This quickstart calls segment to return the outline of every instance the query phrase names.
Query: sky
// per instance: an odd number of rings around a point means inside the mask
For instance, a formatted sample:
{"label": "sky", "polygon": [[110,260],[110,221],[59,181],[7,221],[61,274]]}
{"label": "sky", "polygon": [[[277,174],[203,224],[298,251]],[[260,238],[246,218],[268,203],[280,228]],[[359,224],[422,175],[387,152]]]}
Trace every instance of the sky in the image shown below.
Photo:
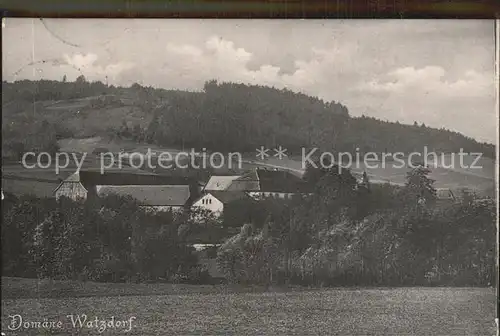
{"label": "sky", "polygon": [[352,116],[366,115],[385,120],[411,124],[415,121],[434,127],[455,130],[478,140],[496,143],[496,128],[497,124],[495,70],[494,21],[490,20],[241,20],[149,19],[50,19],[8,18],[3,23],[3,71],[3,80],[11,81],[23,79],[62,79],[65,74],[70,82],[82,73],[90,81],[98,80],[116,85],[129,86],[134,83],[162,88],[198,91],[208,79],[285,88],[345,104]]}

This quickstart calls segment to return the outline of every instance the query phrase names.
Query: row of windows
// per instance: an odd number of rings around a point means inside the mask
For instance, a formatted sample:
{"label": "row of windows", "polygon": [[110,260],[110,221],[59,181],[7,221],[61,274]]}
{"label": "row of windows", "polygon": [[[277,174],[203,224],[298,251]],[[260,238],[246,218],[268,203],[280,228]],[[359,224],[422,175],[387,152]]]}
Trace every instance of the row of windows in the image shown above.
{"label": "row of windows", "polygon": [[212,199],[202,199],[202,204],[206,205],[207,204],[212,204]]}
{"label": "row of windows", "polygon": [[292,197],[292,194],[284,193],[286,194],[274,193],[262,193],[263,196],[266,197],[283,198],[288,199]]}

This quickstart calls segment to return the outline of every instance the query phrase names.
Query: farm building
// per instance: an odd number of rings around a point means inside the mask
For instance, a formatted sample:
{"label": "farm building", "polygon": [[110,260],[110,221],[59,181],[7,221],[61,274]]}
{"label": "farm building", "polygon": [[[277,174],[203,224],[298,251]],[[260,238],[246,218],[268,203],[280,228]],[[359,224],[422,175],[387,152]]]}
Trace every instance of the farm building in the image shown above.
{"label": "farm building", "polygon": [[259,179],[257,169],[254,169],[241,176],[233,180],[230,186],[225,190],[230,191],[260,191],[259,184]]}
{"label": "farm building", "polygon": [[196,179],[179,176],[169,176],[159,175],[152,173],[143,173],[139,174],[131,172],[109,172],[101,173],[98,171],[82,171],[80,172],[82,183],[89,192],[89,194],[96,195],[96,186],[108,186],[146,185],[153,186],[176,186],[181,185],[189,187],[190,194],[192,197],[196,197],[200,194],[202,186]]}
{"label": "farm building", "polygon": [[[258,198],[272,197],[287,198],[294,194],[301,194],[308,193],[308,184],[299,177],[289,171],[273,169],[259,168],[251,170],[245,174],[239,177],[231,176],[217,176],[210,180],[204,191],[210,191],[214,190],[231,192],[240,191],[246,192],[253,197]],[[216,189],[217,183],[222,187]]]}
{"label": "farm building", "polygon": [[204,191],[208,192],[215,191],[224,191],[228,189],[231,185],[234,180],[240,178],[240,176],[238,175],[232,175],[230,176],[211,176],[204,188]]}
{"label": "farm building", "polygon": [[87,199],[88,192],[86,188],[82,185],[79,172],[77,171],[59,184],[59,185],[54,191],[56,199],[60,199],[60,197],[67,197],[75,201],[83,200]]}
{"label": "farm building", "polygon": [[268,198],[276,198],[287,199],[298,194],[309,194],[309,185],[299,177],[290,172],[276,169],[270,169],[258,168],[251,170],[240,176],[212,176],[203,190],[203,194],[193,203],[193,207],[209,210],[218,216],[222,214],[226,205],[234,201],[246,198],[251,198],[256,200]]}
{"label": "farm building", "polygon": [[98,185],[96,188],[97,196],[102,197],[113,195],[125,197],[130,197],[138,201],[145,210],[154,212],[167,211],[175,211],[175,212],[184,210],[187,205],[190,198],[190,191],[188,185],[124,185],[120,186],[106,185]]}
{"label": "farm building", "polygon": [[106,194],[116,194],[122,196],[130,196],[145,204],[148,208],[156,210],[177,209],[183,208],[193,199],[199,197],[201,190],[201,185],[197,180],[178,176],[162,176],[150,173],[116,172],[108,172],[102,173],[96,170],[83,170],[72,175],[65,180],[61,182],[54,192],[57,199],[58,197],[65,196],[75,200],[81,198],[86,199],[102,196]]}
{"label": "farm building", "polygon": [[222,214],[224,210],[224,206],[234,201],[246,198],[248,197],[246,193],[241,191],[211,191],[213,192],[208,192],[203,195],[194,202],[193,201],[192,209],[203,209],[211,211],[214,215],[218,217]]}
{"label": "farm building", "polygon": [[295,195],[306,194],[310,193],[308,184],[304,180],[288,171],[273,170],[267,169],[257,169],[256,173],[258,185],[258,190],[249,190],[248,192],[250,196],[256,199],[270,198],[275,198],[288,199]]}

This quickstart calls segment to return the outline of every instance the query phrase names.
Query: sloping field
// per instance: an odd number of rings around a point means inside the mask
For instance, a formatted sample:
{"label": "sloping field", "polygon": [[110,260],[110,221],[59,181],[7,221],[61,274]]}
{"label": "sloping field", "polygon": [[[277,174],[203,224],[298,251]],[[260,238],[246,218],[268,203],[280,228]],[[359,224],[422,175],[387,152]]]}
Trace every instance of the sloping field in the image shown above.
{"label": "sloping field", "polygon": [[127,140],[112,140],[99,136],[94,137],[79,139],[74,138],[62,139],[58,141],[60,147],[60,151],[67,152],[91,153],[98,148],[103,148],[113,153],[117,153],[122,151],[130,153],[134,152],[141,153],[147,153],[148,149],[151,149],[151,152],[168,152],[173,155],[181,151],[180,149],[170,148],[149,144],[136,142]]}
{"label": "sloping field", "polygon": [[25,168],[20,164],[10,164],[2,167],[2,179],[23,180],[35,180],[43,182],[58,182],[61,180],[66,178],[74,172],[75,168],[72,167],[64,169],[60,169],[59,173],[56,174],[55,167],[49,167],[45,169],[41,168],[35,168],[31,169]]}
{"label": "sloping field", "polygon": [[[455,191],[465,188],[474,190],[481,195],[493,197],[495,193],[495,163],[493,159],[482,157],[476,162],[476,156],[465,156],[461,165],[457,155],[454,159],[447,154],[443,160],[439,159],[435,168],[431,167],[431,173],[430,177],[434,179],[436,188],[449,188]],[[100,169],[100,163],[96,156],[92,154],[95,149],[102,149],[115,153],[115,160],[118,160],[117,154],[121,151],[129,153],[147,153],[148,149],[155,153],[167,152],[174,156],[181,151],[180,149],[164,147],[131,141],[111,140],[98,136],[94,137],[78,139],[74,138],[59,140],[60,150],[64,152],[81,153],[88,153],[84,167],[95,169]],[[214,174],[221,174],[236,173],[257,167],[264,167],[289,170],[299,176],[303,174],[303,169],[301,157],[285,157],[281,160],[272,156],[263,160],[256,158],[254,153],[242,154],[241,170],[239,164],[233,161],[230,170],[227,163],[221,168],[212,170]],[[372,183],[387,183],[403,185],[406,180],[406,175],[410,168],[406,167],[400,168],[400,163],[388,161],[383,165],[379,162],[369,162],[368,166],[362,162],[352,164],[351,168],[354,174],[361,174],[366,171]],[[76,166],[72,163],[66,169],[62,169],[58,175],[54,173],[54,169],[32,170],[27,171],[19,168],[2,167],[3,174],[42,179],[53,179],[64,178],[75,170]],[[127,165],[128,161],[126,159],[122,164],[122,168],[115,167],[107,170],[145,173]],[[220,164],[216,159],[215,165]],[[187,153],[192,149],[185,149]],[[471,167],[474,162],[475,166]]]}
{"label": "sloping field", "polygon": [[[80,164],[83,158],[82,170],[109,173],[115,172],[139,174],[152,174],[146,171],[129,166],[126,162],[119,162],[117,158],[112,162],[109,160],[103,160],[103,168],[101,168],[101,161],[97,156],[90,153],[84,158],[80,155],[75,154],[75,156],[71,153],[69,158],[68,165],[64,168],[60,167],[66,165],[65,158],[61,157],[60,166],[58,169],[53,161],[50,166],[43,168],[38,167],[30,168],[26,168],[20,163],[3,164],[2,169],[2,190],[17,195],[29,194],[40,197],[54,197],[54,191],[61,181],[65,179],[77,171],[76,159]],[[37,163],[35,162],[28,162],[29,166]]]}
{"label": "sloping field", "polygon": [[[457,155],[453,161],[449,154],[444,157],[444,167],[440,158],[435,167],[433,161],[429,162],[431,170],[430,177],[435,180],[435,186],[438,188],[446,188],[455,189],[468,188],[476,191],[480,193],[485,192],[494,191],[495,181],[495,161],[489,158],[482,157],[471,167],[476,160],[476,156],[465,156],[463,160],[462,166]],[[411,169],[407,166],[400,168],[401,164],[389,161],[384,164],[374,161],[366,164],[363,162],[353,163],[351,169],[354,173],[361,174],[366,171],[372,183],[387,183],[403,185],[406,181],[406,175]],[[287,169],[297,173],[303,173],[302,157],[296,157],[279,159],[274,157],[267,158],[262,160],[246,155],[246,162],[255,165],[260,165],[272,168]]]}
{"label": "sloping field", "polygon": [[2,191],[16,195],[31,195],[39,197],[54,197],[54,191],[60,183],[56,182],[45,182],[34,180],[24,180],[10,179],[2,178]]}
{"label": "sloping field", "polygon": [[[24,321],[62,321],[61,328],[52,330],[52,335],[99,335],[97,328],[92,326],[74,327],[68,315],[87,315],[89,320],[110,320],[114,316],[116,320],[128,320],[135,316],[130,333],[134,335],[210,335],[228,334],[233,335],[439,335],[495,335],[496,298],[494,290],[489,288],[448,288],[332,289],[272,292],[236,292],[223,286],[180,286],[185,292],[176,291],[174,285],[156,285],[92,284],[94,297],[77,297],[12,299],[2,295],[2,330],[6,331],[10,320],[7,315],[20,314]],[[95,291],[96,286],[106,288],[120,287],[123,294],[135,291],[136,296],[110,296]],[[42,330],[20,328],[9,335],[43,335]],[[153,295],[150,289],[142,295],[133,289],[141,286],[164,288]],[[110,335],[124,334],[124,328],[108,327],[103,334]],[[84,291],[86,285],[82,284],[80,291]],[[2,291],[4,295],[4,280],[2,280]]]}
{"label": "sloping field", "polygon": [[[133,105],[134,101],[130,101],[130,99],[121,99],[123,105],[109,104],[105,106],[95,107],[91,106],[92,100],[98,97],[89,97],[80,99],[57,101],[42,101],[36,102],[35,106],[26,107],[27,112],[19,113],[4,113],[2,120],[3,122],[22,121],[26,119],[30,120],[35,112],[37,117],[42,117],[50,123],[54,123],[61,127],[71,131],[75,137],[89,137],[102,134],[109,134],[109,129],[118,129],[124,121],[130,125],[138,124],[145,128],[149,123],[152,117],[151,115],[143,111],[140,107]],[[16,104],[11,103],[7,103],[3,105],[3,109]]]}
{"label": "sloping field", "polygon": [[72,152],[85,153],[83,152],[92,153],[96,147],[100,147],[103,141],[101,137],[98,136],[94,137],[80,139],[72,138],[58,140],[58,144],[61,152]]}
{"label": "sloping field", "polygon": [[66,101],[56,102],[52,104],[48,105],[45,106],[46,109],[51,110],[65,110],[63,111],[75,110],[83,108],[87,106],[88,106],[88,101],[80,99],[78,100],[70,101]]}
{"label": "sloping field", "polygon": [[136,107],[126,106],[102,108],[86,108],[70,106],[71,108],[61,107],[57,109],[48,109],[44,111],[44,117],[50,122],[58,123],[75,132],[75,136],[84,137],[107,133],[109,128],[116,129],[120,127],[122,121],[129,123],[131,125],[139,124],[143,128],[147,126],[151,120],[149,116],[145,115],[141,110]]}
{"label": "sloping field", "polygon": [[115,96],[113,95],[100,95],[98,96],[90,96],[81,98],[64,100],[56,101],[49,101],[43,102],[45,107],[50,110],[51,109],[63,109],[68,110],[77,108],[88,107],[92,100],[109,96]]}

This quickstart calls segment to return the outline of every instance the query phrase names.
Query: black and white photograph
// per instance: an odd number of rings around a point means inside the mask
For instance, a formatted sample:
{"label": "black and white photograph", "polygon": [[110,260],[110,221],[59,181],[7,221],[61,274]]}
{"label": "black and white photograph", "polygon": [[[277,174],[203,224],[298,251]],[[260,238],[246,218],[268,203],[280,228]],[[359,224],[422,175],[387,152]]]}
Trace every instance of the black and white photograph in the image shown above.
{"label": "black and white photograph", "polygon": [[425,335],[497,335],[498,233],[498,23],[493,20],[385,20],[341,19],[336,20],[29,18],[2,18],[2,220],[1,335]]}

